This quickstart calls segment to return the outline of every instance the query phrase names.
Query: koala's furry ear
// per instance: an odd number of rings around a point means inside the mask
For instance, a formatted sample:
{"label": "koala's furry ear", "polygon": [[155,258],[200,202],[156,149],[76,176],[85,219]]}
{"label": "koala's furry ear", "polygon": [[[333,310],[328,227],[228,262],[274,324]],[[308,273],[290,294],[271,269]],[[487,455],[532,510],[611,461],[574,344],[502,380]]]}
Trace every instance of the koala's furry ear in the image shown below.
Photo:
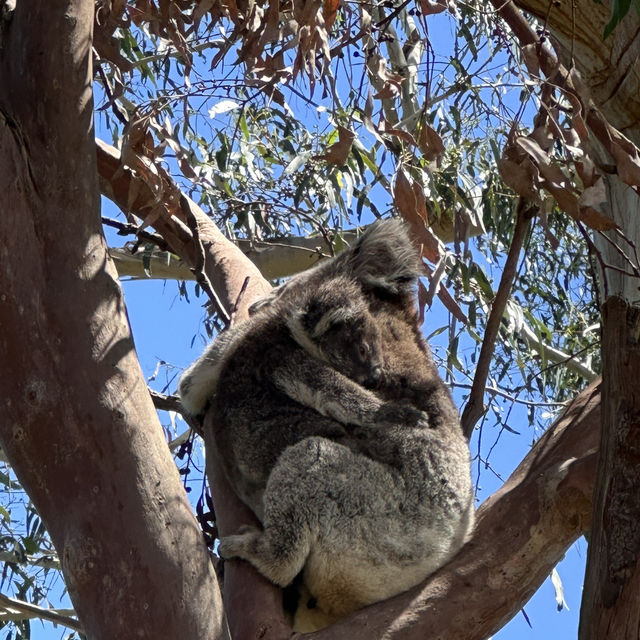
{"label": "koala's furry ear", "polygon": [[362,283],[364,289],[390,295],[397,295],[411,292],[418,278],[423,272],[421,259],[418,251],[409,236],[406,225],[401,220],[393,219],[376,222],[370,226],[355,243],[340,256],[344,261],[345,267],[352,276]]}

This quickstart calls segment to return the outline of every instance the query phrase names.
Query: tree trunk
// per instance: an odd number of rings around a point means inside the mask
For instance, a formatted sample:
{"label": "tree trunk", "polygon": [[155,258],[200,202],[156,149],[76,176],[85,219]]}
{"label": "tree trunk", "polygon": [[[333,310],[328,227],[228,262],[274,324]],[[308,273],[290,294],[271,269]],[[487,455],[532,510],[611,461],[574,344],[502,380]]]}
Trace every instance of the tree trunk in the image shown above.
{"label": "tree trunk", "polygon": [[[640,636],[640,501],[638,497],[640,489],[640,399],[636,390],[640,379],[640,352],[638,342],[640,319],[640,296],[637,248],[640,244],[639,196],[616,175],[617,162],[598,143],[594,143],[594,155],[601,164],[610,168],[604,175],[608,195],[607,214],[618,224],[619,230],[595,235],[594,242],[599,252],[600,290],[603,307],[602,354],[603,368],[603,399],[601,453],[594,500],[593,527],[589,546],[579,634],[580,640],[608,638],[637,640]],[[607,39],[603,39],[604,29],[610,18],[611,3],[597,3],[590,0],[551,3],[546,0],[519,0],[518,5],[537,16],[549,30],[567,66],[575,65],[589,90],[592,100],[609,122],[637,145],[640,141],[640,16],[631,9]]]}
{"label": "tree trunk", "polygon": [[603,310],[603,348],[602,421],[601,445],[594,499],[594,513],[587,562],[587,572],[581,611],[579,638],[583,640],[600,640],[604,638],[619,640],[637,640],[640,636],[640,503],[637,495],[640,484],[640,391],[638,385],[640,378],[640,308],[629,305],[623,298],[612,297],[605,304]]}
{"label": "tree trunk", "polygon": [[18,2],[13,12],[4,2],[0,33],[0,190],[4,205],[0,223],[0,438],[14,471],[40,513],[59,554],[71,598],[89,638],[211,639],[224,637],[220,598],[208,554],[167,447],[135,355],[120,288],[101,231],[93,126],[91,47],[94,4],[91,0],[51,0],[47,2]]}

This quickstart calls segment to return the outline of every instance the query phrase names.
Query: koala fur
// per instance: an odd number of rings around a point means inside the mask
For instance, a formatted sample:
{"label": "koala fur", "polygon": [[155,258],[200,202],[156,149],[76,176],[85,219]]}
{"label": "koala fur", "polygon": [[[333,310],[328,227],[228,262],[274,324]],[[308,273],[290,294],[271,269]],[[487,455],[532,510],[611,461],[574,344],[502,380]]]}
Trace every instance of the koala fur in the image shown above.
{"label": "koala fur", "polygon": [[415,305],[415,286],[422,269],[419,254],[409,238],[405,225],[397,220],[386,220],[372,224],[356,242],[337,257],[323,262],[293,278],[253,304],[255,310],[296,299],[300,295],[337,276],[346,274],[359,283],[375,322],[379,328],[385,360],[385,377],[376,393],[388,400],[406,400],[417,408],[427,412],[432,422],[458,425],[458,413],[447,388],[440,377],[430,351],[424,340],[418,325],[418,314]]}
{"label": "koala fur", "polygon": [[[448,561],[464,543],[473,522],[469,453],[450,394],[440,377],[418,326],[413,291],[420,271],[420,258],[401,223],[389,221],[375,224],[341,255],[291,279],[258,304],[253,316],[214,345],[186,373],[180,384],[183,404],[198,414],[210,399],[215,418],[215,441],[232,486],[263,523],[263,531],[248,529],[222,539],[218,550],[223,557],[243,557],[274,583],[286,587],[301,571],[306,597],[296,615],[295,629],[306,632],[324,626],[356,609],[410,588]],[[355,349],[344,352],[334,336],[349,335],[346,329],[324,331],[345,313],[360,318],[367,344],[372,346],[366,362],[358,364]],[[323,313],[310,312],[319,305]],[[341,340],[348,346],[353,336]]]}
{"label": "koala fur", "polygon": [[427,420],[426,415],[410,406],[385,402],[367,388],[379,383],[382,357],[379,332],[358,285],[347,278],[338,276],[302,297],[260,310],[247,321],[226,332],[208,348],[204,355],[185,372],[178,385],[183,406],[194,413],[200,413],[210,400],[212,409],[220,418],[214,437],[227,475],[236,493],[254,512],[261,521],[263,516],[263,495],[267,480],[279,456],[285,448],[313,434],[339,439],[350,426],[387,423],[391,416],[416,425]]}

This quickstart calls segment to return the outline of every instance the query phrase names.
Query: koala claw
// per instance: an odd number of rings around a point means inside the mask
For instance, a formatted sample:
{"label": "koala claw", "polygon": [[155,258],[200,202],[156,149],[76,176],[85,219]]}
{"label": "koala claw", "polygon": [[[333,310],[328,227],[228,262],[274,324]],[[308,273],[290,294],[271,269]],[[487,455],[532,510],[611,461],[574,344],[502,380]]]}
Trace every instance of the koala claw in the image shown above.
{"label": "koala claw", "polygon": [[382,424],[399,425],[421,429],[429,428],[430,423],[428,415],[424,412],[407,405],[392,402],[388,402],[382,406],[380,411],[378,412],[377,421]]}

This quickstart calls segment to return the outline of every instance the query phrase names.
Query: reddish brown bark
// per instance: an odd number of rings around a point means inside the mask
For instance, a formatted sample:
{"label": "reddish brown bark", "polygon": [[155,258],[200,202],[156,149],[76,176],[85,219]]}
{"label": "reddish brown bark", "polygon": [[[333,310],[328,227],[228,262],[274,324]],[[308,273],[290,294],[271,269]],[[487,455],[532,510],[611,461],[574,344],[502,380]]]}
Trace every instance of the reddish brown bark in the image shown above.
{"label": "reddish brown bark", "polygon": [[[194,267],[197,259],[192,233],[179,219],[185,220],[185,214],[175,203],[188,204],[197,221],[205,253],[205,271],[226,308],[230,309],[238,302],[235,320],[246,316],[248,306],[271,288],[257,269],[239,249],[225,238],[206,215],[191,201],[181,194],[175,185],[165,177],[165,196],[174,206],[169,206],[164,201],[159,203],[143,179],[120,165],[120,153],[99,140],[97,146],[98,167],[102,191],[123,208],[144,219],[153,207],[158,215],[153,224],[171,247],[190,267]],[[277,630],[281,633],[285,629],[281,603],[281,591],[246,563],[230,562],[225,568],[225,607],[233,638],[249,638],[266,630]],[[219,465],[215,463],[216,455],[210,427],[205,426],[204,440],[207,453],[207,470],[216,512],[218,529],[223,536],[234,532],[242,525],[256,523],[252,513],[233,493]],[[237,299],[247,276],[250,281],[243,294]],[[131,193],[137,194],[135,198],[130,197]]]}
{"label": "reddish brown bark", "polygon": [[638,385],[640,378],[640,308],[631,306],[623,298],[612,297],[603,305],[603,378],[601,455],[597,472],[593,510],[594,514],[587,560],[587,566],[579,632],[580,640],[598,640],[602,638],[614,638],[618,640],[637,640],[640,636],[640,503],[637,495],[640,484],[640,395]]}
{"label": "reddish brown bark", "polygon": [[139,366],[128,326],[121,292],[102,237],[92,118],[91,35],[94,5],[90,0],[53,0],[42,3],[18,2],[14,13],[3,17],[0,36],[0,192],[3,204],[0,235],[0,439],[12,466],[43,519],[60,556],[72,601],[89,638],[222,638],[219,593],[203,541],[170,456]]}

